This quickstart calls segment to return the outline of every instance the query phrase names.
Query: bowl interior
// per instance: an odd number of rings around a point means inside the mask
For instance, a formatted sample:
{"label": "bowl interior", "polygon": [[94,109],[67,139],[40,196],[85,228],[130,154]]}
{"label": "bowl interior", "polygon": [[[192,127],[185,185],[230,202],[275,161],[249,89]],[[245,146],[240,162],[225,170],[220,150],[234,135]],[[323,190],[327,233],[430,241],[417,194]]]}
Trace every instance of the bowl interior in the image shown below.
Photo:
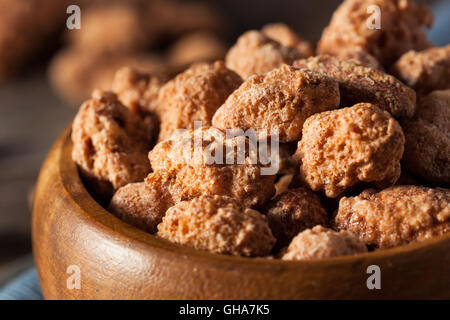
{"label": "bowl interior", "polygon": [[211,253],[172,243],[166,240],[145,232],[126,223],[116,217],[105,209],[89,194],[80,178],[76,165],[72,160],[71,154],[72,150],[72,142],[70,136],[70,128],[67,128],[62,137],[62,146],[59,159],[61,179],[65,188],[71,197],[83,210],[87,219],[94,221],[102,228],[106,229],[110,232],[119,232],[136,241],[145,246],[149,246],[154,250],[161,250],[168,253],[181,254],[194,259],[205,259],[222,263],[230,263],[265,268],[269,265],[279,266],[282,265],[289,268],[296,268],[299,266],[310,266],[311,268],[333,264],[344,264],[353,263],[358,260],[364,261],[367,258],[388,259],[394,256],[405,254],[412,254],[426,249],[444,241],[450,241],[450,232],[446,234],[421,242],[412,243],[407,245],[350,256],[333,257],[314,261],[286,261],[278,259],[256,258],[250,258],[217,254]]}

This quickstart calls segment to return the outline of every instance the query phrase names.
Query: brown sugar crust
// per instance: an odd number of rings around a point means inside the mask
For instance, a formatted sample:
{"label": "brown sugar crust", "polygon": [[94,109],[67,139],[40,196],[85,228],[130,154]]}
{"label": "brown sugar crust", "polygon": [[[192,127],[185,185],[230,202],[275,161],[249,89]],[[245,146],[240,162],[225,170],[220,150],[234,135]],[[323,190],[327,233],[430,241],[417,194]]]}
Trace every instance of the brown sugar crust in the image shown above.
{"label": "brown sugar crust", "polygon": [[340,195],[349,187],[362,183],[369,183],[379,187],[385,187],[394,184],[400,175],[400,162],[403,152],[405,139],[401,128],[397,121],[387,112],[372,104],[362,103],[352,107],[320,113],[307,119],[303,128],[303,135],[295,155],[301,164],[300,173],[303,180],[315,191],[323,190],[328,197],[334,198]]}
{"label": "brown sugar crust", "polygon": [[338,58],[327,55],[322,55],[308,59],[295,61],[292,66],[299,68],[307,68],[311,70],[325,75],[338,82],[341,95],[341,106],[350,106],[362,102],[372,103],[389,112],[395,117],[409,117],[413,116],[415,111],[416,97],[414,90],[406,86],[394,77],[378,70],[367,67],[360,63],[354,60],[342,60]]}
{"label": "brown sugar crust", "polygon": [[147,134],[148,130],[140,118],[132,115],[127,107],[122,105],[115,94],[108,92],[98,92],[94,93],[93,97],[82,105],[75,118],[72,127],[72,139],[73,143],[72,158],[79,166],[83,174],[101,181],[107,181],[116,189],[129,183],[142,181],[151,169],[146,158],[150,145]]}
{"label": "brown sugar crust", "polygon": [[[323,32],[318,48],[318,53],[339,56],[340,52],[355,49],[365,51],[375,57],[383,66],[388,67],[392,64],[404,53],[410,50],[422,50],[432,46],[426,37],[424,26],[431,27],[433,20],[431,12],[424,6],[416,4],[412,1],[406,0],[345,0],[334,13],[329,25]],[[371,17],[372,13],[367,12],[369,5],[379,6],[381,15],[381,29],[369,28],[367,23],[372,22]]]}
{"label": "brown sugar crust", "polygon": [[276,68],[280,67],[284,64],[290,64],[297,59],[303,58],[296,48],[286,47],[264,35],[263,33],[254,30],[247,32],[240,36],[236,43],[228,52],[225,59],[227,67],[240,75],[244,80],[255,74],[264,74]]}
{"label": "brown sugar crust", "polygon": [[181,128],[190,129],[194,127],[194,121],[202,121],[202,125],[206,127],[211,125],[211,120],[214,114],[232,92],[240,86],[242,82],[241,78],[234,72],[226,68],[223,62],[218,61],[212,64],[200,63],[194,65],[165,84],[159,92],[157,113],[159,114],[161,122],[161,128],[159,140],[168,139],[175,130]]}
{"label": "brown sugar crust", "polygon": [[291,47],[296,48],[303,57],[307,58],[315,54],[314,46],[310,42],[303,39],[293,30],[290,27],[283,23],[272,23],[264,26],[261,31],[264,35],[278,42],[282,45],[286,47]]}
{"label": "brown sugar crust", "polygon": [[237,128],[244,130],[250,129],[259,130],[278,130],[280,142],[297,141],[300,137],[303,124],[308,117],[315,113],[337,108],[339,104],[339,88],[336,82],[323,75],[304,69],[300,70],[290,66],[284,65],[282,67],[271,71],[265,75],[254,75],[246,81],[235,91],[228,98],[215,114],[212,121],[214,126],[223,130]]}
{"label": "brown sugar crust", "polygon": [[338,212],[333,222],[336,228],[350,231],[356,235],[365,243],[376,248],[388,248],[406,244],[416,241],[423,241],[450,231],[450,189],[433,189],[417,186],[395,186],[378,192],[371,189],[367,190],[355,197],[344,197],[340,200]]}
{"label": "brown sugar crust", "polygon": [[424,180],[448,186],[450,183],[450,89],[443,91],[435,91],[420,100],[418,106],[417,115],[411,120],[406,122],[403,126],[406,140],[403,161],[406,169]]}
{"label": "brown sugar crust", "polygon": [[188,201],[182,201],[169,209],[158,228],[158,235],[172,242],[216,253],[244,256],[267,256],[270,252],[275,241],[263,215],[254,210],[246,208],[232,198],[220,196],[202,196]]}
{"label": "brown sugar crust", "polygon": [[175,204],[168,190],[170,183],[170,179],[167,175],[156,173],[151,173],[145,180],[145,182],[130,183],[118,189],[114,195],[109,205],[108,210],[122,220],[136,227],[151,233],[156,233],[157,229],[157,225],[161,222],[166,210]]}
{"label": "brown sugar crust", "polygon": [[[201,195],[223,195],[233,197],[248,207],[259,205],[269,201],[275,191],[274,184],[275,176],[263,174],[262,170],[263,166],[246,154],[242,163],[237,163],[236,152],[232,151],[230,159],[236,158],[230,163],[226,163],[226,146],[236,146],[240,138],[226,138],[224,133],[214,128],[202,128],[195,131],[191,130],[179,135],[175,135],[170,139],[158,143],[149,154],[151,165],[154,171],[165,172],[174,177],[174,182],[170,189],[173,196],[178,200],[188,200]],[[202,145],[195,145],[196,134],[203,134],[203,140]],[[219,147],[214,146],[223,146],[222,151],[223,157],[215,159],[209,154],[218,154]],[[246,150],[249,150],[246,138]]]}
{"label": "brown sugar crust", "polygon": [[283,260],[315,260],[339,256],[352,255],[367,252],[367,247],[356,237],[350,233],[345,231],[338,232],[321,226],[318,226],[304,231],[299,234],[293,239],[282,257]]}
{"label": "brown sugar crust", "polygon": [[435,90],[450,89],[450,45],[440,48],[430,48],[420,52],[410,51],[401,56],[400,58],[393,67],[393,74],[409,86],[413,88],[421,95],[427,94]]}
{"label": "brown sugar crust", "polygon": [[287,245],[292,238],[306,229],[311,228],[317,225],[322,225],[326,226],[328,223],[328,216],[319,199],[314,193],[304,188],[297,188],[288,190],[274,198],[266,207],[266,214],[268,222],[273,234],[277,240],[277,244],[283,245]]}

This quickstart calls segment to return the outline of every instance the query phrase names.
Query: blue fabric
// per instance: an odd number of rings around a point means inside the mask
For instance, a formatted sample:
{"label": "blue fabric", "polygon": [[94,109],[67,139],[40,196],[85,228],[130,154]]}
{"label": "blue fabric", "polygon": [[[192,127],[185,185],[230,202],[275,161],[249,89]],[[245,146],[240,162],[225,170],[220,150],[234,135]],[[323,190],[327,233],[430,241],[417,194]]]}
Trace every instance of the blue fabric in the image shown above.
{"label": "blue fabric", "polygon": [[42,300],[43,298],[38,280],[37,273],[35,268],[31,268],[20,275],[15,279],[4,287],[0,289],[0,300]]}
{"label": "blue fabric", "polygon": [[438,46],[444,46],[450,44],[450,1],[446,0],[442,0],[436,4],[432,8],[433,13],[435,16],[435,22],[432,28],[428,34],[428,36],[432,42]]}

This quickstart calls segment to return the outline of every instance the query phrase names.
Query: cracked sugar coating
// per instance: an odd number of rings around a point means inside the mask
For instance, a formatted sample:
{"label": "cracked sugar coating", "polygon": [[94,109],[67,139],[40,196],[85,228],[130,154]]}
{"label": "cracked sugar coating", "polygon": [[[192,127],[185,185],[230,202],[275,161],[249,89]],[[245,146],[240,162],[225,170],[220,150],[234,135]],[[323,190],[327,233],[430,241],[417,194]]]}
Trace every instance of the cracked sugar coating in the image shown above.
{"label": "cracked sugar coating", "polygon": [[73,143],[72,158],[79,166],[83,175],[90,178],[111,183],[115,189],[132,182],[142,181],[151,169],[146,156],[150,147],[150,143],[147,134],[147,129],[139,117],[132,115],[128,108],[122,105],[114,93],[97,91],[93,95],[93,97],[82,105],[75,118],[72,127],[72,139]]}
{"label": "cracked sugar coating", "polygon": [[[318,52],[337,56],[350,49],[358,49],[367,52],[376,58],[383,66],[388,67],[393,63],[404,53],[410,50],[422,50],[432,46],[427,39],[423,26],[431,27],[433,20],[431,12],[425,7],[408,0],[345,0],[334,13],[329,25],[324,31],[318,46]],[[378,6],[381,14],[380,29],[368,28],[368,23],[374,22],[373,17],[374,12],[367,13],[368,8],[373,5]]]}
{"label": "cracked sugar coating", "polygon": [[378,70],[367,67],[356,61],[352,60],[341,60],[338,58],[327,55],[323,55],[303,60],[298,60],[293,63],[293,66],[299,68],[306,68],[325,75],[338,82],[341,95],[341,106],[347,106],[362,102],[372,103],[388,111],[395,117],[410,117],[414,115],[416,100],[416,96],[414,90],[406,86],[394,77]]}
{"label": "cracked sugar coating", "polygon": [[312,191],[302,188],[288,190],[274,198],[266,207],[266,214],[269,225],[277,241],[277,245],[288,245],[290,240],[300,232],[318,225],[328,225],[328,216],[319,199]]}
{"label": "cracked sugar coating", "polygon": [[349,232],[343,231],[339,232],[320,226],[315,227],[304,231],[299,234],[293,239],[282,257],[283,260],[315,260],[339,256],[353,255],[367,252],[367,246],[355,236]]}
{"label": "cracked sugar coating", "polygon": [[222,61],[218,61],[212,64],[200,63],[194,65],[164,85],[159,92],[157,113],[159,114],[161,122],[161,129],[159,139],[161,141],[169,138],[175,130],[181,128],[190,129],[194,127],[194,121],[202,121],[202,125],[206,127],[211,125],[211,120],[215,112],[223,103],[231,93],[241,85],[242,79],[234,72],[226,68]]}
{"label": "cracked sugar coating", "polygon": [[[151,165],[154,171],[165,172],[174,177],[174,182],[170,189],[173,196],[179,200],[188,200],[201,195],[221,195],[230,196],[240,201],[246,206],[250,207],[265,203],[272,197],[275,192],[274,182],[275,176],[263,171],[264,167],[250,155],[249,139],[241,137],[227,138],[224,133],[215,128],[203,128],[195,130],[190,130],[182,134],[174,135],[170,139],[158,143],[149,154]],[[235,147],[241,145],[245,147],[245,154],[237,153]],[[196,142],[197,137],[203,141],[197,146]],[[226,159],[234,160],[227,164]],[[227,146],[231,152],[227,153]]]}
{"label": "cracked sugar coating", "polygon": [[228,68],[238,73],[244,80],[255,74],[264,74],[276,68],[280,67],[284,64],[290,64],[297,59],[303,58],[296,48],[286,47],[275,41],[258,31],[247,31],[247,32],[240,36],[237,42],[228,52],[225,59]]}
{"label": "cracked sugar coating", "polygon": [[175,204],[168,190],[170,183],[170,179],[167,175],[156,173],[152,173],[146,178],[145,182],[131,183],[119,188],[114,195],[109,205],[108,210],[122,220],[136,227],[151,233],[156,233],[158,224],[162,221],[162,218],[168,208]]}
{"label": "cracked sugar coating", "polygon": [[406,140],[404,156],[402,160],[405,168],[421,178],[428,181],[446,185],[450,185],[450,89],[443,91],[435,91],[420,100],[418,105],[418,109],[415,117],[403,125]]}
{"label": "cracked sugar coating", "polygon": [[349,187],[362,183],[369,183],[379,187],[385,187],[394,184],[400,175],[400,162],[403,152],[405,139],[401,127],[391,115],[372,104],[362,103],[351,107],[317,114],[307,119],[304,126],[302,139],[298,144],[296,155],[301,164],[300,171],[301,177],[313,191],[323,190],[328,197],[336,198]]}
{"label": "cracked sugar coating", "polygon": [[431,48],[420,52],[410,51],[406,53],[397,61],[393,67],[393,74],[409,86],[414,88],[421,95],[430,93],[435,90],[450,89],[450,44],[445,47],[439,48]]}
{"label": "cracked sugar coating", "polygon": [[308,117],[315,113],[338,108],[340,99],[338,83],[325,76],[309,70],[304,69],[300,70],[290,66],[285,65],[264,75],[255,75],[244,82],[237,90],[233,92],[215,114],[212,121],[214,126],[224,130],[233,128],[261,130],[278,130],[280,142],[297,141],[300,137],[303,124]]}
{"label": "cracked sugar coating", "polygon": [[417,186],[395,186],[378,192],[371,189],[367,190],[355,197],[344,197],[340,200],[338,212],[334,220],[335,227],[352,232],[368,245],[377,248],[388,248],[406,244],[417,241],[423,241],[450,231],[450,189],[434,189]]}
{"label": "cracked sugar coating", "polygon": [[314,55],[315,53],[314,46],[309,42],[301,38],[297,33],[284,23],[272,23],[264,26],[261,31],[264,35],[278,42],[282,45],[286,47],[292,47],[297,49],[302,56],[306,58]]}
{"label": "cracked sugar coating", "polygon": [[232,198],[221,196],[202,196],[188,201],[183,201],[170,208],[158,226],[158,235],[172,242],[216,253],[245,256],[268,256],[276,240],[272,234],[264,216],[255,210],[246,208]]}

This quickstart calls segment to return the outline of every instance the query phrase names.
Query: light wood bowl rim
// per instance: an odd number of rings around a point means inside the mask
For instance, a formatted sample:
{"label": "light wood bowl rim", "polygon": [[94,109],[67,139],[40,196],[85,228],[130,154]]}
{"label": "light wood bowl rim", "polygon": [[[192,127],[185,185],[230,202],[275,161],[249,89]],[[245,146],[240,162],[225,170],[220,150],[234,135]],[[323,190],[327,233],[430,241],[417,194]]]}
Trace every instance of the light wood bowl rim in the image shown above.
{"label": "light wood bowl rim", "polygon": [[[207,260],[245,265],[253,268],[259,266],[267,268],[267,265],[284,265],[296,268],[300,265],[313,268],[319,265],[342,264],[350,264],[367,258],[388,259],[400,254],[412,254],[425,248],[435,246],[442,242],[450,241],[450,232],[421,242],[417,242],[393,248],[378,250],[362,254],[335,257],[309,261],[287,261],[279,259],[255,258],[250,258],[212,253],[172,243],[168,241],[129,225],[116,217],[105,209],[96,201],[91,197],[81,181],[77,168],[71,157],[72,148],[71,133],[70,125],[63,133],[58,141],[60,141],[59,166],[59,171],[64,188],[70,196],[70,199],[80,207],[86,219],[94,220],[101,229],[106,232],[119,232],[125,230],[129,231],[129,236],[138,241],[143,245],[152,247],[152,250],[165,251],[169,253],[186,255],[196,259]],[[100,219],[106,215],[112,217],[112,219]],[[83,194],[80,194],[80,189]]]}

